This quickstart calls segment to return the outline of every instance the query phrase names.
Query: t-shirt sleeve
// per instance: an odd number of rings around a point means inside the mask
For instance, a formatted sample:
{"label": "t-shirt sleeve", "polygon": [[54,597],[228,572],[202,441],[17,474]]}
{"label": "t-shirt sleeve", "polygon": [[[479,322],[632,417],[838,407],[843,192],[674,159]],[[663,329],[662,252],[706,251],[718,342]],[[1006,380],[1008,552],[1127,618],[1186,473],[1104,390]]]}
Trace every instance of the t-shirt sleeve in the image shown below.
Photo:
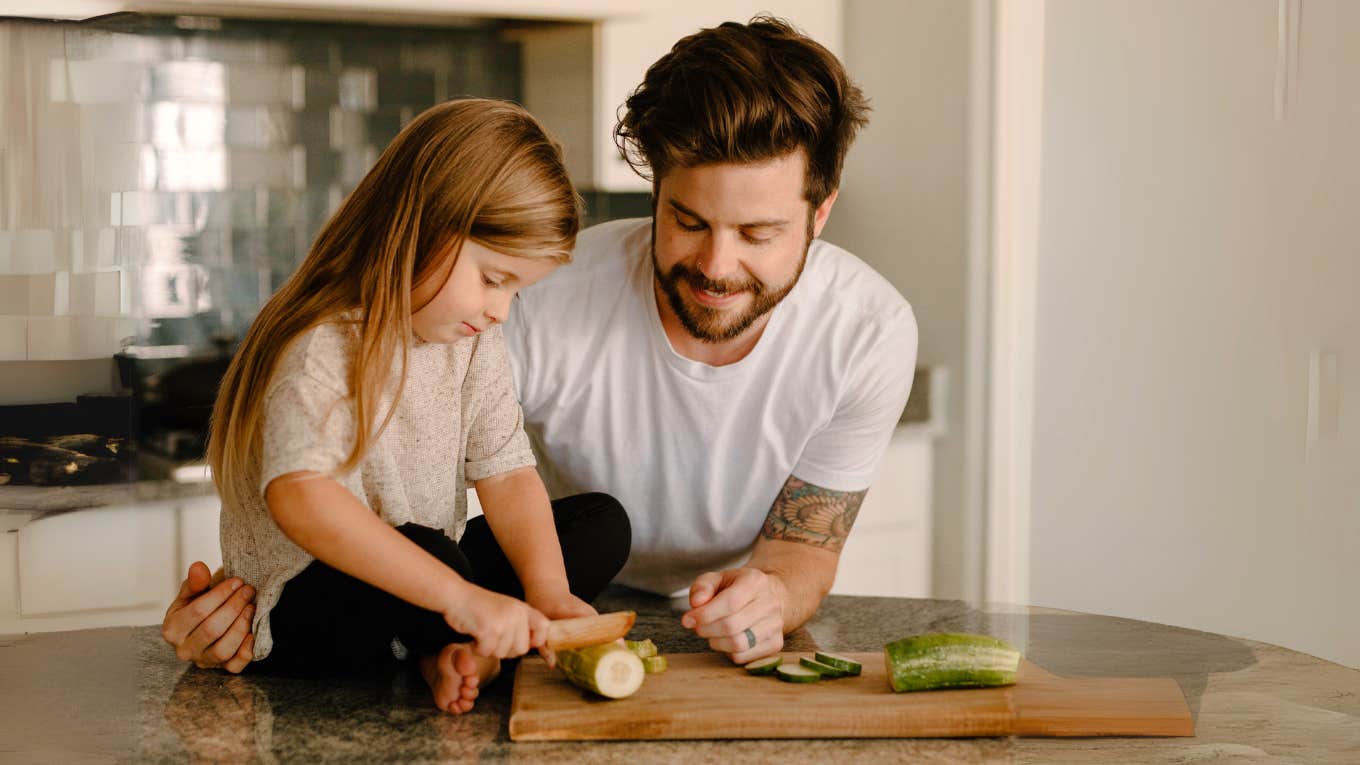
{"label": "t-shirt sleeve", "polygon": [[263,407],[260,492],[275,478],[294,471],[315,471],[334,476],[353,448],[356,430],[353,400],[346,394],[342,350],[338,347],[332,348],[311,346],[307,337],[298,341],[304,347],[288,349],[267,392]]}
{"label": "t-shirt sleeve", "polygon": [[837,491],[859,491],[868,487],[904,409],[911,390],[917,354],[917,326],[909,309],[902,318],[878,329],[873,338],[852,361],[852,367],[831,420],[809,440],[793,472],[793,476],[811,484]]}
{"label": "t-shirt sleeve", "polygon": [[465,475],[468,481],[476,481],[524,467],[536,465],[528,437],[524,431],[524,418],[517,398],[505,340],[499,328],[485,332],[479,339],[465,385],[478,392],[469,413],[471,417],[465,455]]}

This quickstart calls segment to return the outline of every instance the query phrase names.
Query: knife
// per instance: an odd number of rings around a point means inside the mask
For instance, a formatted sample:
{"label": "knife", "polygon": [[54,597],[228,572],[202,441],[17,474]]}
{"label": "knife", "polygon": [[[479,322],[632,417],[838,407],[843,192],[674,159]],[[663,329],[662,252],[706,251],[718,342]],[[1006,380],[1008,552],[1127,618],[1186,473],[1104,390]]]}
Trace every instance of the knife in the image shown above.
{"label": "knife", "polygon": [[549,623],[547,643],[546,647],[554,651],[570,649],[610,642],[624,637],[635,623],[636,615],[635,611],[621,611],[596,616],[554,620]]}

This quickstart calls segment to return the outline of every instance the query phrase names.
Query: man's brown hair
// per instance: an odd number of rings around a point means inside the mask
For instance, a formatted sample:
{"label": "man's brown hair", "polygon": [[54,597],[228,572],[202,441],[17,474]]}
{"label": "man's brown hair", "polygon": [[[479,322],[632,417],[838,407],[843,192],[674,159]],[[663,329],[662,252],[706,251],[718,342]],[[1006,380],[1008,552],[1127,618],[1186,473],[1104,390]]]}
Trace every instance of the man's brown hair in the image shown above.
{"label": "man's brown hair", "polygon": [[804,196],[815,207],[838,188],[844,157],[858,130],[868,122],[869,103],[832,53],[782,19],[758,15],[748,24],[727,22],[681,39],[671,50],[648,69],[642,83],[625,102],[626,111],[614,130],[615,141],[633,169],[656,184],[671,168],[720,163],[744,164],[778,158],[802,147],[807,156]]}

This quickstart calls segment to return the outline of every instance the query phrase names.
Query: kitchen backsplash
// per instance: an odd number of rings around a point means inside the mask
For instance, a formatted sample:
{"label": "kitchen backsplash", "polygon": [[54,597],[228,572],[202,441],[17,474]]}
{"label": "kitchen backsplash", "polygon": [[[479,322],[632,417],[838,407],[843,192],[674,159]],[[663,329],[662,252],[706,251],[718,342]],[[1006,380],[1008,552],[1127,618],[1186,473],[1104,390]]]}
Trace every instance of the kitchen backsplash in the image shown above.
{"label": "kitchen backsplash", "polygon": [[[511,39],[524,23],[481,19],[439,28],[119,15],[82,23],[0,19],[0,485],[86,483],[145,475],[152,455],[174,463],[201,457],[210,405],[233,346],[266,300],[303,258],[320,227],[405,123],[433,104],[464,94],[523,100],[522,44]],[[650,212],[647,194],[583,191],[589,223]]]}
{"label": "kitchen backsplash", "polygon": [[[407,120],[435,103],[463,94],[521,99],[520,44],[505,38],[503,21],[479,20],[460,27],[422,28],[121,15],[83,24],[0,20],[0,361],[87,359],[112,356],[122,345],[159,346],[169,355],[194,353],[240,336],[264,301],[301,260],[321,225]],[[648,211],[646,195],[586,192],[591,221]]]}

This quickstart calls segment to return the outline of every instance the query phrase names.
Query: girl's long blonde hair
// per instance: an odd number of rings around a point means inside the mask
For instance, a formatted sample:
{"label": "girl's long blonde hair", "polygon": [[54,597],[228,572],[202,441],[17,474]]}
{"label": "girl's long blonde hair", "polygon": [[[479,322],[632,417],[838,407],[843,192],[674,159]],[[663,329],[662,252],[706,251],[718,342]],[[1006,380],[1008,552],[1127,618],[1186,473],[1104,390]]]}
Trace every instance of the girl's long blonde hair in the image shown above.
{"label": "girl's long blonde hair", "polygon": [[[560,147],[531,115],[513,103],[486,99],[462,99],[435,106],[417,117],[391,142],[370,171],[325,224],[300,267],[264,305],[241,344],[222,381],[213,411],[207,455],[222,502],[239,505],[244,492],[259,491],[248,479],[260,456],[263,399],[279,360],[291,342],[315,326],[353,312],[357,344],[348,379],[357,426],[355,441],[340,473],[354,468],[387,424],[404,387],[408,341],[412,336],[412,288],[432,278],[446,278],[462,242],[471,239],[504,254],[569,261],[579,227],[581,203],[566,173]],[[402,370],[391,406],[376,427],[376,409],[398,354]]]}

